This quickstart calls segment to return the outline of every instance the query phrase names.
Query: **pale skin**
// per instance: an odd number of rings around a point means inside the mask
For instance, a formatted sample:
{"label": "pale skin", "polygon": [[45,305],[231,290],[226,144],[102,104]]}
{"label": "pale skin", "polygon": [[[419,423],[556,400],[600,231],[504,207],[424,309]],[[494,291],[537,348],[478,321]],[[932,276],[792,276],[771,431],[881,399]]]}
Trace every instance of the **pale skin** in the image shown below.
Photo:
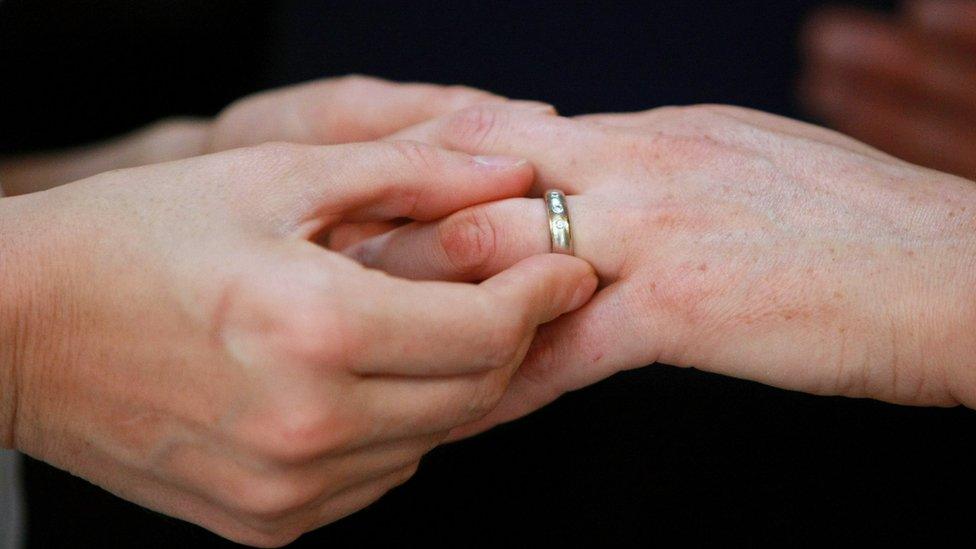
{"label": "pale skin", "polygon": [[[58,189],[0,201],[0,288],[0,336],[2,442],[83,476],[125,497],[249,544],[275,546],[364,506],[410,475],[424,452],[445,438],[466,436],[530,412],[562,394],[623,370],[657,361],[699,368],[813,393],[871,397],[910,405],[976,405],[973,293],[976,221],[973,183],[905,163],[836,133],[750,110],[709,106],[563,119],[542,104],[510,104],[482,92],[421,86],[412,90],[464,96],[438,111],[383,116],[377,129],[344,117],[349,129],[312,135],[293,113],[321,112],[315,95],[285,90],[278,112],[267,94],[228,109],[218,122],[193,122],[175,150],[134,139],[71,157],[31,158],[55,176],[86,162],[95,171],[184,156],[276,138],[312,143],[376,138],[420,121],[379,143],[330,147],[270,145],[100,175]],[[548,255],[544,208],[535,197],[550,185],[568,193],[578,256],[595,267],[602,289],[586,304],[598,280],[584,261]],[[310,244],[324,240],[374,270]],[[224,123],[226,142],[213,137]]]}
{"label": "pale skin", "polygon": [[[577,255],[594,265],[602,287],[588,305],[541,328],[501,404],[489,416],[453,432],[452,437],[469,435],[530,412],[561,395],[623,370],[656,362],[697,368],[815,394],[873,398],[901,404],[928,406],[976,405],[976,183],[911,165],[833,131],[742,108],[715,106],[658,109],[642,113],[589,116],[577,119],[521,114],[501,106],[474,107],[413,128],[396,135],[471,153],[524,155],[538,168],[534,197],[548,187],[562,188],[568,196]],[[475,206],[433,223],[414,223],[351,246],[345,252],[369,266],[414,279],[480,280],[548,247],[544,207],[540,199],[516,198]]]}
{"label": "pale skin", "polygon": [[[533,168],[522,159],[503,156],[472,157],[411,141],[323,146],[274,143],[130,169],[118,169],[49,190],[0,199],[0,441],[4,444],[85,478],[129,500],[200,525],[233,540],[257,546],[280,546],[303,533],[360,509],[412,475],[421,457],[456,428],[493,410],[527,349],[537,326],[586,303],[598,283],[591,267],[579,258],[537,255],[485,283],[414,282],[371,270],[313,243],[344,223],[385,223],[394,219],[433,220],[479,202],[524,195],[533,181]],[[453,98],[444,113],[463,103],[470,90],[427,87],[402,90],[427,94],[424,114],[402,115],[403,124],[430,116],[430,93]],[[163,151],[161,147],[140,148],[149,134],[94,150],[106,155],[85,160],[97,166],[118,152]],[[390,129],[351,127],[354,131],[311,139],[355,139]],[[224,120],[246,119],[246,107],[208,127],[213,142]],[[55,162],[37,173],[55,175],[72,164]],[[301,140],[294,126],[280,126],[281,135]]]}

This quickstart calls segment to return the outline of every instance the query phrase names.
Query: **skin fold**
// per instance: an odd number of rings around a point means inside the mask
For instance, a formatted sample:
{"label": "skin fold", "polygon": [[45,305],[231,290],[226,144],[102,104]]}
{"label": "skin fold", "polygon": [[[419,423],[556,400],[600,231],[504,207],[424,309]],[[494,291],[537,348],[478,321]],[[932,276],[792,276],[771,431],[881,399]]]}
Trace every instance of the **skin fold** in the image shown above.
{"label": "skin fold", "polygon": [[[816,394],[867,397],[903,404],[941,406],[976,405],[976,312],[973,293],[976,261],[976,186],[970,181],[911,165],[829,130],[746,109],[709,105],[570,119],[517,113],[501,105],[469,108],[396,135],[471,153],[516,154],[530,159],[538,174],[533,196],[552,186],[567,192],[577,255],[594,265],[602,288],[587,306],[542,328],[501,405],[487,417],[454,432],[454,437],[470,434],[525,414],[563,394],[622,370],[657,362],[706,370]],[[544,207],[540,199],[519,198],[478,205],[431,223],[414,223],[350,246],[346,253],[369,266],[414,279],[481,280],[527,256],[549,250]]]}

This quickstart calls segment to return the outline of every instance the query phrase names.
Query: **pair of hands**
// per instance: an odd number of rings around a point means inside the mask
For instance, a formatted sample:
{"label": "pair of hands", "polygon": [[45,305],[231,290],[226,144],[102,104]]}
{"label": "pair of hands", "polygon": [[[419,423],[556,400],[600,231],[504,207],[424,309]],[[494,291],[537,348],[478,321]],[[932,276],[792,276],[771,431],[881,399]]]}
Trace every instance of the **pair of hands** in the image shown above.
{"label": "pair of hands", "polygon": [[[265,145],[102,175],[57,190],[3,201],[0,230],[19,246],[4,246],[3,287],[15,289],[3,312],[4,364],[12,364],[3,402],[18,403],[6,442],[136,501],[248,543],[273,546],[362,507],[411,474],[423,453],[446,438],[469,435],[537,408],[564,393],[622,370],[657,361],[718,372],[808,392],[869,397],[916,405],[976,404],[972,294],[976,248],[976,191],[969,181],[912,166],[828,130],[744,109],[708,106],[564,119],[539,104],[513,103],[477,92],[352,79],[266,94],[229,108],[199,142],[235,146],[276,138],[308,143],[387,136],[383,142],[336,146]],[[542,202],[533,198],[545,187],[562,188],[569,196],[578,258],[549,255]],[[388,95],[376,105],[353,102],[350,137],[318,134],[323,104],[311,91],[337,85],[359,87],[351,98]],[[422,114],[382,115],[380,129],[356,126],[402,93],[420,93]]]}

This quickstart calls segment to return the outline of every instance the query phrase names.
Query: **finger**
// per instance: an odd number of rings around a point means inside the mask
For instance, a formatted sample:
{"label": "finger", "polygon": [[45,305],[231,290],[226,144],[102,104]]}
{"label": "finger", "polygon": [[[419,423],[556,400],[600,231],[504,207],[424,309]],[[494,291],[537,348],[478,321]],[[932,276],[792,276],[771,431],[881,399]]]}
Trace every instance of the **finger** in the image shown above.
{"label": "finger", "polygon": [[389,139],[410,139],[475,154],[495,154],[523,156],[536,165],[538,182],[533,192],[540,195],[543,187],[552,186],[560,188],[569,193],[578,193],[586,189],[592,189],[600,182],[606,181],[607,167],[604,159],[620,145],[613,134],[596,125],[584,125],[569,119],[517,109],[501,104],[472,107],[404,130],[393,135]]}
{"label": "finger", "polygon": [[[463,210],[431,223],[413,223],[357,244],[344,252],[364,265],[401,277],[420,280],[480,281],[500,272],[526,257],[550,252],[550,240],[546,210],[542,199],[515,198],[483,204]],[[614,232],[616,225],[605,222],[629,212],[612,211],[600,200],[584,195],[567,197],[576,256],[591,263],[604,284],[611,282],[621,275],[622,266],[627,258],[623,235]]]}
{"label": "finger", "polygon": [[220,150],[272,141],[281,141],[320,145],[373,140],[419,122],[479,103],[502,102],[505,98],[483,91],[466,87],[413,83],[398,83],[361,75],[351,75],[295,85],[250,96],[230,105],[218,118],[217,125],[222,131],[217,131],[211,150]]}
{"label": "finger", "polygon": [[595,383],[619,371],[646,365],[657,361],[663,348],[674,339],[676,331],[661,317],[632,299],[634,292],[618,286],[619,282],[602,290],[581,309],[540,327],[525,358],[497,406],[483,418],[452,430],[447,440],[455,440],[476,434],[499,424],[519,418],[551,402],[563,394]]}
{"label": "finger", "polygon": [[965,113],[976,114],[976,65],[970,52],[963,53],[928,43],[913,30],[883,16],[870,13],[850,10],[827,11],[812,19],[804,35],[805,49],[812,65],[828,67],[833,72],[855,73],[859,80],[877,80],[874,85],[901,89],[903,94],[916,96],[919,101],[944,104],[946,109],[953,108]]}
{"label": "finger", "polygon": [[[239,199],[253,201],[256,194],[276,220],[303,237],[309,237],[340,222],[387,221],[398,218],[429,219],[441,217],[469,205],[525,194],[532,182],[533,170],[522,158],[495,156],[470,156],[463,153],[448,151],[420,143],[399,141],[352,144],[324,147],[284,144],[267,145],[251,149],[240,149],[214,156],[222,158],[233,155],[232,162],[257,164],[263,168],[246,188],[233,187],[233,192],[247,193]],[[217,162],[220,168],[225,171],[227,162]],[[268,178],[275,180],[275,185],[268,185]]]}
{"label": "finger", "polygon": [[359,341],[355,346],[356,363],[352,371],[365,375],[444,376],[486,371],[505,367],[512,362],[520,344],[529,340],[537,326],[579,307],[589,299],[598,284],[592,268],[582,260],[568,256],[546,254],[525,259],[476,286],[458,283],[409,281],[370,271],[348,295]]}
{"label": "finger", "polygon": [[170,483],[188,493],[194,494],[228,515],[242,518],[255,528],[273,524],[279,527],[318,511],[324,501],[352,488],[382,477],[415,463],[443,439],[443,432],[437,436],[427,436],[363,446],[343,454],[334,453],[299,463],[281,464],[267,461],[264,457],[251,457],[251,448],[241,448],[239,453],[229,454],[226,448],[218,448],[207,445],[185,445],[166,457],[161,464]]}
{"label": "finger", "polygon": [[976,139],[976,129],[970,120],[950,116],[900,96],[886,89],[872,86],[864,82],[852,82],[844,77],[824,74],[808,91],[811,104],[815,105],[819,115],[840,131],[870,143],[889,153],[907,161],[971,178],[976,177],[976,156],[971,153]]}
{"label": "finger", "polygon": [[329,233],[326,240],[321,244],[334,251],[341,251],[361,242],[388,232],[402,225],[402,223],[394,222],[365,222],[361,223],[343,223],[333,228]]}
{"label": "finger", "polygon": [[961,46],[976,51],[976,4],[971,0],[914,0],[906,2],[903,6],[907,19],[919,29],[931,36],[949,40]]}
{"label": "finger", "polygon": [[330,524],[367,507],[381,498],[391,490],[405,483],[413,477],[417,469],[416,464],[401,469],[378,479],[373,480],[365,484],[348,489],[322,504],[312,526],[308,530]]}
{"label": "finger", "polygon": [[117,496],[141,506],[197,525],[225,538],[244,544],[257,546],[271,543],[268,533],[255,528],[241,516],[230,513],[198,495],[170,485],[160,483],[157,476],[123,463],[116,463],[114,468],[105,471],[106,475],[124,475],[126,482],[121,486],[115,486],[116,479],[88,477],[90,481],[109,490]]}

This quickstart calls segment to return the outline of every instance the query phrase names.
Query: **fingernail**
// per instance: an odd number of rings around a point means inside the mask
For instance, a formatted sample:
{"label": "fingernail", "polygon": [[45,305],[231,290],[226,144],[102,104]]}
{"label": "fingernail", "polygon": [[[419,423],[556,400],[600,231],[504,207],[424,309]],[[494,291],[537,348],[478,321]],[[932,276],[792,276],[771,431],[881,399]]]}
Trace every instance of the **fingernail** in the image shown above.
{"label": "fingernail", "polygon": [[527,161],[526,159],[512,156],[494,155],[481,155],[473,157],[475,162],[479,165],[495,169],[510,169],[524,165]]}
{"label": "fingernail", "polygon": [[556,114],[557,110],[553,105],[543,102],[531,100],[511,100],[506,105],[517,108],[521,110],[527,110],[531,112],[535,112],[549,114]]}

